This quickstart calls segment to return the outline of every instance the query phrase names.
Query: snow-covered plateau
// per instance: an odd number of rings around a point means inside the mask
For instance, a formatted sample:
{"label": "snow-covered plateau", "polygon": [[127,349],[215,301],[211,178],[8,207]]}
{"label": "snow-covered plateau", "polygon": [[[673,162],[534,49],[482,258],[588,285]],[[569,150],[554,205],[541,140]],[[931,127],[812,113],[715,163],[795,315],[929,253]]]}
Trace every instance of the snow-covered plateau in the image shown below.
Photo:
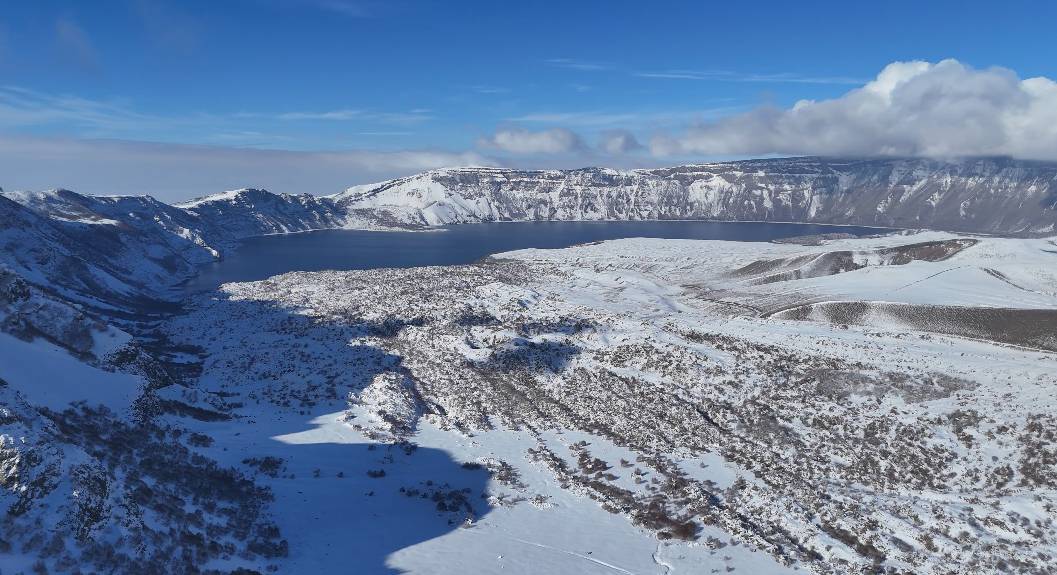
{"label": "snow-covered plateau", "polygon": [[[63,191],[0,194],[0,573],[555,573],[642,574],[703,573],[1050,573],[1057,570],[1057,256],[1054,167],[1010,160],[967,161],[802,159],[757,161],[622,173],[605,170],[534,172],[486,169],[443,170],[321,198],[242,190],[170,207],[147,197],[104,198]],[[338,227],[400,227],[515,219],[666,219],[703,217],[831,222],[953,230],[907,231],[865,238],[817,237],[772,242],[624,239],[559,249],[508,251],[469,265],[359,271],[295,272],[188,296],[178,285],[247,236]]]}

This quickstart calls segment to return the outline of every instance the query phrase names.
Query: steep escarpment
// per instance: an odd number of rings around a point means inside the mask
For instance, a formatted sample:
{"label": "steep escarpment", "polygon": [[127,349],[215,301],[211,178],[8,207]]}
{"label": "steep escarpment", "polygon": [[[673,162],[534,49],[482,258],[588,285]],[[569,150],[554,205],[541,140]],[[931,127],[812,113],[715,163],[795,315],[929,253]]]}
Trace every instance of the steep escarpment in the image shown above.
{"label": "steep escarpment", "polygon": [[597,168],[561,171],[528,171],[481,168],[441,170],[371,186],[358,186],[332,198],[345,209],[367,209],[394,215],[409,224],[430,225],[484,221],[698,219],[785,221],[939,229],[1006,234],[1045,234],[1057,230],[1057,165],[1004,159],[980,159],[950,162],[921,159],[850,160],[817,158],[793,158],[707,164],[625,172]]}

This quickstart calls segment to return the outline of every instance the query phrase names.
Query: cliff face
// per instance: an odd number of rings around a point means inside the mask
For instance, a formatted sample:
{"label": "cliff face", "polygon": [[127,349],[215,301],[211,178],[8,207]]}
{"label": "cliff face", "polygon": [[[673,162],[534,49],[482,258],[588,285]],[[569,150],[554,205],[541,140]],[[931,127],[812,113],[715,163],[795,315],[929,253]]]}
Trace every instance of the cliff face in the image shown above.
{"label": "cliff face", "polygon": [[743,161],[626,172],[603,169],[560,171],[524,171],[481,168],[439,170],[374,186],[360,186],[333,197],[339,207],[385,213],[409,224],[431,225],[496,220],[580,220],[699,219],[786,221],[908,227],[1007,234],[1045,234],[1057,231],[1057,165],[1001,159],[985,159],[949,162],[918,159],[898,160],[852,160],[805,158]]}

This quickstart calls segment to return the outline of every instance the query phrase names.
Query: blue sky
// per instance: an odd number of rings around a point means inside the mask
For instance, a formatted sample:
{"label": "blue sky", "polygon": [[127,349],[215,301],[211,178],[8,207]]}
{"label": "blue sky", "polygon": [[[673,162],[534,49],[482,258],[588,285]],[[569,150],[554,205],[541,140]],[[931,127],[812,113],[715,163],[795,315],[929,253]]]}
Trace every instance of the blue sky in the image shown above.
{"label": "blue sky", "polygon": [[[1009,82],[1056,77],[1052,30],[1057,4],[1041,2],[757,2],[752,4],[685,2],[373,2],[353,0],[102,0],[96,1],[9,2],[0,14],[0,154],[30,148],[37,155],[9,166],[0,161],[5,187],[85,187],[103,193],[106,174],[135,168],[121,164],[121,157],[137,157],[163,173],[201,167],[203,177],[165,190],[171,196],[252,181],[255,161],[271,165],[282,151],[295,173],[288,177],[266,176],[245,185],[279,185],[285,191],[336,192],[346,185],[440,165],[482,163],[532,167],[572,167],[597,164],[631,167],[777,154],[921,152],[1038,154],[1005,132],[972,149],[901,133],[862,143],[829,136],[806,147],[788,143],[804,137],[780,115],[801,100],[836,103],[874,79],[892,62],[955,60],[961,69],[938,78],[931,86],[987,85],[996,66]],[[112,176],[114,191],[148,188],[157,182],[139,174]],[[323,163],[333,172],[326,181],[299,183],[295,176]],[[1003,93],[999,109],[983,111],[983,123],[1017,102],[1019,95]],[[977,102],[999,98],[978,92],[957,96],[971,114]],[[105,149],[111,154],[81,167],[70,159]],[[833,127],[838,135],[864,129],[857,124]],[[750,142],[741,141],[746,130],[757,130]],[[1052,101],[1044,98],[1035,108],[1048,109]],[[952,119],[932,118],[944,126]]]}

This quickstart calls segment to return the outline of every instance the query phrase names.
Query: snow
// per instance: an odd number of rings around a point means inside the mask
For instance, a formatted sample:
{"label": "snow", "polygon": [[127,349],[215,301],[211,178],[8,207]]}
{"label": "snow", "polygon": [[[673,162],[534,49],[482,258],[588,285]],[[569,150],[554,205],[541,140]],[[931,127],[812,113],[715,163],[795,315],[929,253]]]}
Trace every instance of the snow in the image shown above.
{"label": "snow", "polygon": [[[277,498],[271,509],[293,551],[281,570],[292,572],[339,572],[354,564],[360,574],[397,572],[460,575],[467,572],[527,574],[538,573],[643,574],[697,573],[734,566],[751,572],[790,573],[794,570],[777,563],[768,555],[741,545],[715,552],[705,546],[658,542],[652,535],[599,508],[595,502],[561,488],[548,470],[526,460],[524,451],[536,444],[531,434],[508,429],[465,435],[443,430],[427,420],[411,439],[419,446],[412,456],[384,448],[352,428],[339,411],[308,418],[277,418],[262,410],[253,415],[253,424],[211,425],[207,430],[218,443],[206,453],[236,465],[248,455],[282,457],[286,466],[278,478],[265,480]],[[525,485],[524,494],[544,497],[548,504],[543,508],[527,504],[487,506],[476,496],[481,492],[499,493],[511,490],[462,465],[490,457],[513,463]],[[473,488],[473,506],[485,510],[470,524],[436,511],[433,502],[403,495],[399,487],[423,487],[426,482]],[[384,467],[385,477],[369,478],[366,471]],[[239,445],[234,453],[218,446]],[[604,439],[577,433],[575,438]]]}
{"label": "snow", "polygon": [[40,339],[30,342],[23,341],[4,333],[0,333],[0,377],[22,394],[28,403],[60,412],[73,403],[83,401],[90,405],[103,405],[117,412],[125,411],[138,395],[143,385],[142,379],[132,375],[108,372],[83,363],[60,347]]}
{"label": "snow", "polygon": [[230,201],[238,198],[246,192],[249,188],[242,188],[240,189],[230,190],[213,194],[174,204],[176,207],[188,209],[198,207],[204,204],[216,202]]}
{"label": "snow", "polygon": [[[871,310],[845,326],[816,310],[799,319],[790,310],[832,302],[1057,311],[1057,247],[1052,239],[1016,239],[924,232],[798,245],[678,240],[626,239],[559,250],[520,250],[468,267],[288,274],[256,283],[230,284],[191,303],[190,313],[150,323],[168,341],[202,350],[167,356],[202,368],[201,377],[157,391],[163,399],[232,416],[208,422],[163,412],[156,422],[208,436],[192,448],[222,465],[238,469],[274,497],[267,508],[289,545],[289,557],[273,560],[279,572],[443,573],[777,573],[870,566],[872,559],[840,533],[850,532],[884,553],[886,568],[937,573],[950,566],[984,572],[1009,557],[1039,566],[1039,552],[1052,553],[1054,492],[1044,443],[1032,445],[1032,426],[1053,427],[1056,357],[1051,348],[946,332]],[[840,200],[856,180],[840,165],[832,195],[813,188],[821,161],[804,159],[793,174],[761,165],[710,164],[672,171],[545,171],[452,169],[361,187],[325,199],[261,194],[268,206],[239,206],[241,189],[151,211],[101,200],[96,215],[78,215],[79,195],[6,194],[80,234],[83,223],[119,222],[155,236],[119,257],[126,267],[116,276],[105,257],[83,274],[113,294],[138,295],[126,278],[162,284],[165,273],[149,260],[218,256],[238,236],[343,226],[430,225],[508,218],[633,219],[677,215],[739,217],[831,218],[868,212],[887,219],[915,193],[941,207],[973,185],[992,186],[991,168],[961,177],[902,160],[892,172],[901,194],[880,193],[878,204],[859,206]],[[131,340],[122,330],[95,329],[83,360],[40,338],[28,342],[0,332],[0,378],[34,406],[59,411],[79,401],[105,405],[125,418],[145,379],[96,367]],[[896,262],[891,250],[926,242],[972,245],[947,257]],[[671,189],[689,191],[690,200],[671,213],[657,213]],[[227,556],[206,567],[272,566],[273,561]],[[1047,192],[1001,181],[999,199]],[[66,289],[54,271],[33,268],[27,278]],[[684,519],[698,528],[694,541],[671,538]],[[1054,229],[1049,221],[1020,219],[1022,229]],[[960,218],[992,205],[958,202]],[[1015,480],[1001,489],[992,483],[1006,465]],[[65,239],[36,253],[56,254],[78,242]],[[642,515],[657,500],[666,523]],[[828,269],[829,256],[846,252],[845,267]],[[1020,529],[1010,513],[1029,519],[1038,531]],[[942,552],[924,552],[924,536],[934,537]],[[785,272],[773,277],[751,271],[753,265]],[[266,456],[281,462],[273,472],[261,471]],[[821,556],[817,561],[795,551],[800,544]],[[957,540],[960,529],[975,533],[971,542]],[[148,515],[143,520],[162,529],[168,524]],[[83,452],[67,464],[95,461]],[[1042,461],[1034,472],[1022,461]]]}

